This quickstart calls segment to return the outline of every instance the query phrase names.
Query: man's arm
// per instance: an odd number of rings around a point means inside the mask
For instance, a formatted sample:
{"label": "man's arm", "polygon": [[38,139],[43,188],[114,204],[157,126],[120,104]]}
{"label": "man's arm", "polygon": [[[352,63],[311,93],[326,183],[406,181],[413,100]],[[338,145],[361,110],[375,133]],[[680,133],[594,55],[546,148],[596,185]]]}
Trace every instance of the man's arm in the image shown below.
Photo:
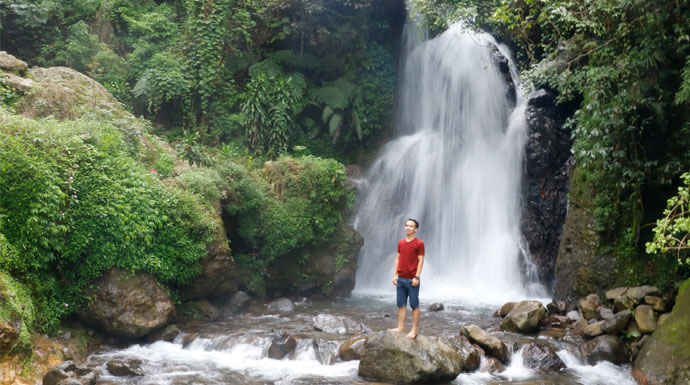
{"label": "man's arm", "polygon": [[[412,285],[415,286],[419,285],[419,278],[417,278],[421,276],[424,260],[424,255],[419,255],[418,258],[418,264],[415,276],[412,281]],[[416,278],[416,283],[415,285],[415,281],[414,278]]]}
{"label": "man's arm", "polygon": [[395,259],[395,265],[393,275],[392,283],[397,286],[398,272],[397,274],[399,261],[400,254],[398,252]]}

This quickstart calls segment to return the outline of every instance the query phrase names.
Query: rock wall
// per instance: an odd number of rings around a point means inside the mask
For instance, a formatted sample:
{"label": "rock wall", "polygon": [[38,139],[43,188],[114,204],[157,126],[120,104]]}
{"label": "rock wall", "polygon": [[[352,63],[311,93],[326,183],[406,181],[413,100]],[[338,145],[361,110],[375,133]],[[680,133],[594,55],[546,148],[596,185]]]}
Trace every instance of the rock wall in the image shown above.
{"label": "rock wall", "polygon": [[522,232],[528,244],[531,259],[537,266],[540,280],[550,287],[553,281],[561,233],[567,210],[568,176],[571,142],[569,130],[563,127],[567,113],[563,107],[557,107],[555,103],[555,95],[548,91],[541,89],[528,94],[526,114],[528,129],[528,135],[525,151],[525,165],[523,179],[523,209],[521,223]]}

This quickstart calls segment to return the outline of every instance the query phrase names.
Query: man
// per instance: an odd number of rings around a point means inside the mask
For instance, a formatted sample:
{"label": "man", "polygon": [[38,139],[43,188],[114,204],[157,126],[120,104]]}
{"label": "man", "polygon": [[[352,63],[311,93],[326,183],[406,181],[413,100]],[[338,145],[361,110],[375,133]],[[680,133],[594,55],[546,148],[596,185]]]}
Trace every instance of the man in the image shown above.
{"label": "man", "polygon": [[415,236],[419,226],[417,220],[410,218],[405,223],[405,230],[406,238],[399,240],[394,272],[392,283],[396,286],[398,311],[397,316],[397,328],[390,330],[399,332],[403,332],[408,296],[412,313],[412,328],[407,335],[408,338],[415,339],[418,334],[420,313],[418,297],[419,293],[420,277],[423,265],[425,252],[424,247],[424,242]]}

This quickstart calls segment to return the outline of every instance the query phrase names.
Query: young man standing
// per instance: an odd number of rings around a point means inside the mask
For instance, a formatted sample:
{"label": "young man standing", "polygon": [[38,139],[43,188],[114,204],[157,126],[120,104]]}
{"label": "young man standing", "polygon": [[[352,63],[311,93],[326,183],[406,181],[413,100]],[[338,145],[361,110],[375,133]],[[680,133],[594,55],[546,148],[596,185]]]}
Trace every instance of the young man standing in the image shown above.
{"label": "young man standing", "polygon": [[394,272],[392,282],[397,288],[397,305],[398,309],[397,318],[397,327],[391,331],[403,332],[404,323],[406,316],[406,309],[408,296],[412,312],[412,328],[407,335],[408,338],[415,339],[418,334],[420,313],[418,297],[419,293],[420,277],[422,270],[424,259],[425,250],[423,241],[415,237],[418,228],[418,224],[417,220],[409,218],[405,223],[405,230],[406,238],[399,240]]}

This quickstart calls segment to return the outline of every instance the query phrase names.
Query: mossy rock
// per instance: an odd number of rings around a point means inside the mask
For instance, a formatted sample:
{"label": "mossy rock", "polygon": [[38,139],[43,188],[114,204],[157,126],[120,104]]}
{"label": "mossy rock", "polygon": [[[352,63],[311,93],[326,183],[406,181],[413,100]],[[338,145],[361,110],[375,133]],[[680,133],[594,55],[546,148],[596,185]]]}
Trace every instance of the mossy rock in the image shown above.
{"label": "mossy rock", "polygon": [[[35,321],[35,312],[34,305],[27,289],[20,283],[15,280],[5,272],[0,271],[0,324],[6,325],[6,330],[10,331],[12,329],[16,329],[16,338],[10,338],[9,334],[6,339],[0,336],[0,355],[11,352],[27,351],[31,349],[31,339],[30,330]],[[0,242],[4,242],[4,237],[0,237]]]}
{"label": "mossy rock", "polygon": [[661,385],[682,384],[690,384],[690,278],[684,282],[679,291],[674,308],[667,320],[659,326],[644,345],[636,358],[634,365],[635,369],[640,371],[649,383]]}

